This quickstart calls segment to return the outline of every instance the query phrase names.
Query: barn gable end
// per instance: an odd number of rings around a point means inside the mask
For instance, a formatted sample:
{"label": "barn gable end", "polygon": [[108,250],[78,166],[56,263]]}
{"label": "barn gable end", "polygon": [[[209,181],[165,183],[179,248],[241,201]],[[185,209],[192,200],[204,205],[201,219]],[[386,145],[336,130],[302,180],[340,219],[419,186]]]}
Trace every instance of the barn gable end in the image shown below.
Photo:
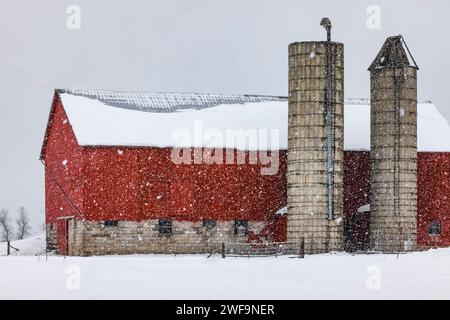
{"label": "barn gable end", "polygon": [[66,217],[72,217],[82,218],[83,203],[82,198],[83,191],[82,184],[82,174],[83,150],[78,144],[59,96],[56,93],[53,101],[41,154],[41,160],[45,167],[45,190],[46,222],[49,241],[57,243],[59,252],[67,252],[67,238]]}

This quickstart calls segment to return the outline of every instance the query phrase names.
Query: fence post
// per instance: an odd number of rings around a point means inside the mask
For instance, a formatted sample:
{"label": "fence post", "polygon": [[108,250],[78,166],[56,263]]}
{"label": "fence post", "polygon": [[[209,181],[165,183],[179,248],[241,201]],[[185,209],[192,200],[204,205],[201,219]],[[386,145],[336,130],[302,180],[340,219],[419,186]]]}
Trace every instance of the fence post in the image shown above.
{"label": "fence post", "polygon": [[305,249],[304,246],[305,242],[303,236],[300,240],[299,246],[298,257],[299,258],[304,258]]}
{"label": "fence post", "polygon": [[223,241],[221,244],[221,252],[222,258],[225,258],[226,257],[225,250],[225,244]]}
{"label": "fence post", "polygon": [[402,248],[402,246],[404,250],[405,249],[403,245],[401,244],[404,243],[403,236],[403,229],[400,224],[399,222],[398,226],[399,232],[399,238],[400,238],[398,250],[397,257],[398,258],[400,253],[403,251]]}
{"label": "fence post", "polygon": [[10,254],[10,242],[11,241],[7,240],[7,256],[11,255]]}

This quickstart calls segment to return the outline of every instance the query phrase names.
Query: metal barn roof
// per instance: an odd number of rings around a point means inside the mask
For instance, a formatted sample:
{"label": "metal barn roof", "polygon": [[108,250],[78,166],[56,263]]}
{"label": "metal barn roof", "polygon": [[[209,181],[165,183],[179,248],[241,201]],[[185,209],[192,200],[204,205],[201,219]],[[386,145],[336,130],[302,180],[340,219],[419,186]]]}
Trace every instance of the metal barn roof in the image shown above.
{"label": "metal barn roof", "polygon": [[84,97],[98,100],[107,105],[120,108],[150,112],[172,112],[185,109],[193,109],[197,110],[224,104],[236,104],[255,103],[269,101],[287,101],[287,97],[277,96],[251,95],[231,95],[215,94],[193,93],[161,93],[133,92],[95,90],[84,90],[56,89],[59,94],[67,93],[71,95]]}
{"label": "metal barn roof", "polygon": [[[120,108],[150,112],[172,112],[185,109],[195,109],[197,110],[224,104],[240,104],[274,101],[287,101],[288,97],[284,96],[256,95],[233,95],[217,94],[193,93],[139,92],[114,91],[102,90],[85,90],[63,89],[56,89],[57,93],[62,94],[66,93],[71,95],[84,97],[100,101],[107,105]],[[345,105],[364,105],[369,106],[371,102],[367,99],[355,98],[345,99]]]}

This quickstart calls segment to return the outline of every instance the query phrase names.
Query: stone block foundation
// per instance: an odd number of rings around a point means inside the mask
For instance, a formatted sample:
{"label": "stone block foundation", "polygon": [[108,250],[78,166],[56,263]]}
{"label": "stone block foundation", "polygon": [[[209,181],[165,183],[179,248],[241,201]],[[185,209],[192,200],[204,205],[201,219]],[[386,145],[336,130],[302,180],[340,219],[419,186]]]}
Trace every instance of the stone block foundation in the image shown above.
{"label": "stone block foundation", "polygon": [[[87,221],[71,219],[68,223],[67,241],[68,245],[68,255],[75,256],[107,255],[116,254],[147,254],[151,253],[164,254],[190,254],[220,252],[222,243],[246,243],[249,237],[245,234],[239,235],[235,234],[235,221],[217,221],[215,226],[211,228],[204,227],[202,221],[197,222],[172,220],[172,235],[164,235],[159,232],[159,220],[131,221],[118,221],[116,225],[107,225],[102,221]],[[248,231],[259,233],[266,224],[261,221],[248,221]],[[54,231],[47,234],[51,239],[52,248],[58,247],[55,242],[56,236]]]}

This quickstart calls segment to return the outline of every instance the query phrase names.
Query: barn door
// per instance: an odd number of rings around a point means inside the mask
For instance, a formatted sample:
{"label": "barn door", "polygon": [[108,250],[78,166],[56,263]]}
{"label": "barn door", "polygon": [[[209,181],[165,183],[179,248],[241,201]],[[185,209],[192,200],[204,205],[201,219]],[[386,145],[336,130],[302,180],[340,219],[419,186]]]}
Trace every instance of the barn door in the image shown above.
{"label": "barn door", "polygon": [[56,224],[57,230],[56,229],[57,234],[57,238],[58,250],[59,254],[64,255],[68,255],[69,251],[69,237],[68,220],[66,219],[60,219],[62,220],[58,220]]}

